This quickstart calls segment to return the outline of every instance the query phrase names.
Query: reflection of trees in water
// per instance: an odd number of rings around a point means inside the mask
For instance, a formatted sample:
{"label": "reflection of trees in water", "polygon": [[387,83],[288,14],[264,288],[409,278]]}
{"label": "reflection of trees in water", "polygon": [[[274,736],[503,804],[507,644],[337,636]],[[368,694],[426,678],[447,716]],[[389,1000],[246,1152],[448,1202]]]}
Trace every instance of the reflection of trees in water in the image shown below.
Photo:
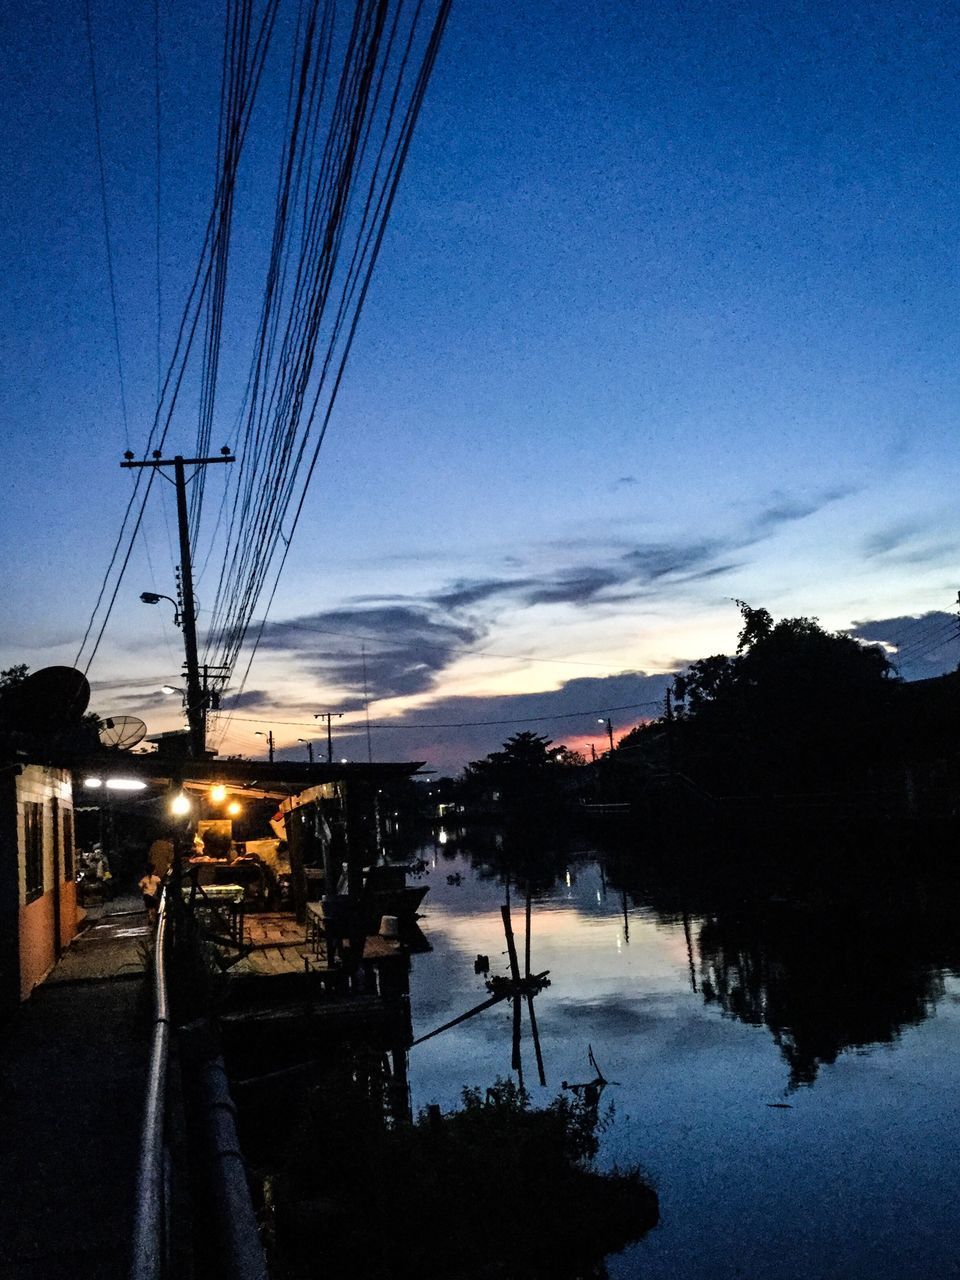
{"label": "reflection of trees in water", "polygon": [[[924,1022],[944,993],[942,970],[960,970],[960,944],[955,925],[960,888],[956,875],[939,879],[932,866],[916,872],[900,862],[850,855],[821,848],[803,866],[793,859],[762,867],[727,852],[658,851],[639,846],[635,835],[623,833],[605,838],[601,865],[607,889],[624,901],[625,929],[629,931],[629,910],[640,907],[686,932],[692,989],[728,1016],[769,1030],[789,1067],[789,1088],[815,1083],[821,1065],[834,1063],[843,1051],[894,1042],[905,1028]],[[584,854],[584,841],[530,824],[472,829],[459,845],[480,878],[495,879],[537,896],[547,893]]]}
{"label": "reflection of trees in water", "polygon": [[789,1088],[815,1083],[821,1065],[834,1063],[842,1051],[895,1042],[904,1028],[924,1022],[944,993],[943,970],[960,969],[960,944],[956,936],[957,885],[937,882],[931,870],[913,874],[902,866],[882,872],[868,862],[803,869],[793,868],[776,882],[769,871],[719,856],[696,861],[682,857],[674,864],[628,856],[620,849],[607,862],[608,881],[627,888],[631,901],[653,910],[661,921],[686,926],[690,956],[692,987],[727,1016],[769,1029],[790,1069]]}
{"label": "reflection of trees in water", "polygon": [[537,822],[514,821],[493,827],[474,827],[459,845],[459,851],[466,854],[479,879],[493,879],[504,884],[509,883],[527,888],[534,897],[546,894],[565,876],[572,853],[561,833]]}
{"label": "reflection of trees in water", "polygon": [[832,1064],[843,1050],[894,1041],[904,1027],[923,1022],[943,994],[943,980],[927,946],[922,924],[897,917],[869,917],[798,911],[785,907],[763,915],[714,914],[702,922],[697,940],[701,992],[706,1003],[719,1005],[724,1013],[749,1024],[767,1025],[790,1068],[790,1088],[813,1083],[822,1064]]}

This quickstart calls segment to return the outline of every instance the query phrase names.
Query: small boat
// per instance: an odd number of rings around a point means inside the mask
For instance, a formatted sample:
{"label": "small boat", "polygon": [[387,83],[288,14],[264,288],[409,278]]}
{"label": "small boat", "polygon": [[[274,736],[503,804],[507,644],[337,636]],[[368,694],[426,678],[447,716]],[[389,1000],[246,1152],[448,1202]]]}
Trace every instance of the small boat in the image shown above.
{"label": "small boat", "polygon": [[[429,885],[408,885],[406,879],[408,873],[416,869],[408,864],[379,863],[363,869],[363,883],[361,893],[361,908],[364,924],[376,931],[383,916],[395,916],[402,927],[416,919],[418,909],[429,889]],[[339,887],[341,894],[346,892],[346,873],[345,870]]]}

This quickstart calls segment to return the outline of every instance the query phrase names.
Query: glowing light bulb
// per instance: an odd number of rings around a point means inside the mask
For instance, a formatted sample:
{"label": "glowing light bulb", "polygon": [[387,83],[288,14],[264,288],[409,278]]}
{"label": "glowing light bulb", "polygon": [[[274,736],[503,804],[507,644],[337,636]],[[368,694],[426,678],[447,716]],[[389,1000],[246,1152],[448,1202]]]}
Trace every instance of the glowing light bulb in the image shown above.
{"label": "glowing light bulb", "polygon": [[189,813],[191,809],[191,801],[182,791],[172,800],[170,808],[172,813],[177,816],[183,816]]}
{"label": "glowing light bulb", "polygon": [[227,812],[231,817],[239,815],[241,812],[241,808],[240,804],[234,801],[229,804],[227,808]]}
{"label": "glowing light bulb", "polygon": [[221,803],[226,799],[227,793],[226,787],[221,784],[214,784],[210,789],[209,795],[212,802],[217,803]]}

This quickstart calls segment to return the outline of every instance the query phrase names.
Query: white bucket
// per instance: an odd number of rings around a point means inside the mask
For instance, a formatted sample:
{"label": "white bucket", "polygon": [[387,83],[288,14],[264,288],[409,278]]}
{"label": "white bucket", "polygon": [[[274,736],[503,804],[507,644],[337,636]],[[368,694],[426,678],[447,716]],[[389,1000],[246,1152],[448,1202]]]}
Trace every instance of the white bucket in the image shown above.
{"label": "white bucket", "polygon": [[379,931],[379,936],[385,939],[394,940],[398,938],[399,934],[399,927],[398,918],[393,915],[383,915],[381,919]]}

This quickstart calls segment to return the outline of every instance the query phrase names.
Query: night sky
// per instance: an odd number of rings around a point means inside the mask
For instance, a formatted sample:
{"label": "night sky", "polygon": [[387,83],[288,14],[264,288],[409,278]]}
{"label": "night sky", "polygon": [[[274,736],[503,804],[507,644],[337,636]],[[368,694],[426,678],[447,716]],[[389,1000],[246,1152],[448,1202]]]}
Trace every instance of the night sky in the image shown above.
{"label": "night sky", "polygon": [[[738,599],[895,645],[909,679],[952,669],[960,519],[957,514],[960,164],[960,14],[932,3],[455,3],[317,473],[246,689],[217,737],[224,752],[263,755],[263,729],[300,756],[316,710],[362,708],[365,675],[373,725],[517,721],[475,728],[373,729],[373,754],[453,769],[525,726],[574,745],[606,744],[599,713],[621,731],[655,708],[677,664],[735,646]],[[35,0],[0,14],[6,69],[2,127],[0,460],[6,496],[0,514],[7,598],[0,619],[0,665],[73,663],[132,483],[118,465],[125,447],[142,448],[156,404],[158,355],[166,362],[211,203],[224,17],[218,6],[161,0],[160,296],[158,300],[153,3],[91,0],[127,425],[118,380],[83,7]],[[140,604],[143,589],[173,594],[173,489],[158,484],[107,633],[90,671],[96,710],[143,715],[153,731],[180,724],[178,705],[158,688],[180,680],[181,650],[170,607]],[[236,442],[236,422],[261,295],[283,99],[282,46],[297,6],[287,3],[240,180],[214,445]],[[211,529],[223,479],[208,481],[209,527],[196,550],[201,631],[218,570]],[[336,753],[366,759],[362,713],[354,709]],[[190,451],[197,424],[185,413],[166,449]]]}

